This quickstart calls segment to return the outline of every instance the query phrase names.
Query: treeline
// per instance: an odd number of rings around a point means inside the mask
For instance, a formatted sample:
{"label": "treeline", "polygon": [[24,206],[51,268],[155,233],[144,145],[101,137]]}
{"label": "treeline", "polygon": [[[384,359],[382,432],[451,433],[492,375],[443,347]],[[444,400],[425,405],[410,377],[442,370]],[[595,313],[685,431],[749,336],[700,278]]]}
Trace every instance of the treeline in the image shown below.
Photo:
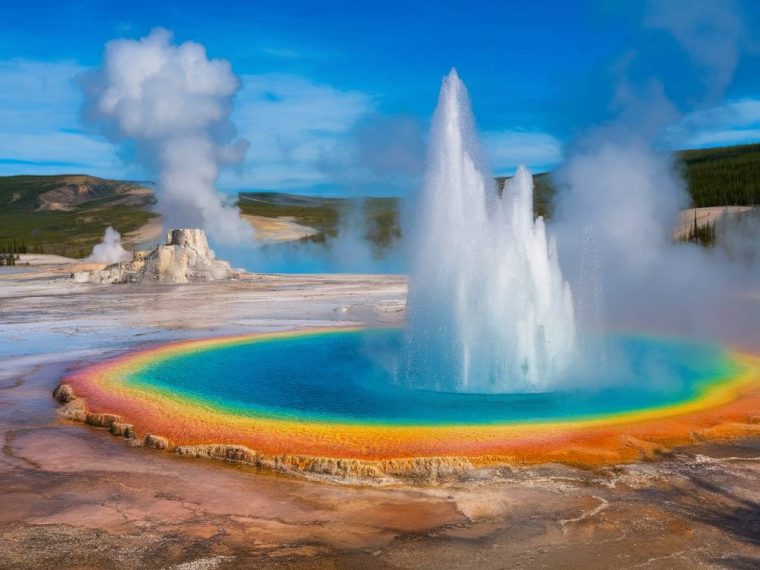
{"label": "treeline", "polygon": [[[681,151],[677,152],[677,161],[687,185],[692,207],[703,207],[737,205],[747,206],[760,205],[760,144]],[[551,173],[542,173],[534,176],[534,212],[546,218],[551,217],[556,190],[551,178]],[[507,177],[496,177],[498,192],[502,194]]]}
{"label": "treeline", "polygon": [[698,224],[697,219],[696,212],[695,210],[694,220],[688,234],[682,237],[680,241],[694,243],[704,247],[711,247],[715,246],[717,239],[716,222],[709,222],[702,225]]}
{"label": "treeline", "polygon": [[45,254],[76,258],[83,258],[89,255],[90,249],[84,248],[80,246],[67,244],[66,243],[52,244],[37,240],[29,244],[24,240],[8,240],[10,241],[0,242],[0,255],[13,255],[18,259],[18,254]]}
{"label": "treeline", "polygon": [[37,239],[30,247],[24,240],[17,240],[6,241],[0,248],[0,252],[8,254],[26,254],[30,253],[37,254],[41,254],[45,253],[43,243]]}
{"label": "treeline", "polygon": [[11,253],[6,254],[0,253],[0,266],[12,266],[16,265],[16,263],[20,258],[19,254],[9,254]]}
{"label": "treeline", "polygon": [[760,144],[683,151],[678,154],[694,207],[702,207],[732,205],[742,205],[747,206],[760,204]]}

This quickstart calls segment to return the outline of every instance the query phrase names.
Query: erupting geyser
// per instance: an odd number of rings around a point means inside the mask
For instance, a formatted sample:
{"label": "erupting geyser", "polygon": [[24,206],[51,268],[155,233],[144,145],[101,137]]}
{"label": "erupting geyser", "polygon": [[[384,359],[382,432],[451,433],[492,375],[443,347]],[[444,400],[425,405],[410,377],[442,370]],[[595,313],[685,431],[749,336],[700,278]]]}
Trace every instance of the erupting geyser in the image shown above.
{"label": "erupting geyser", "polygon": [[413,236],[407,329],[334,328],[189,340],[149,348],[73,372],[58,393],[64,416],[111,428],[112,432],[185,455],[222,458],[263,467],[351,477],[424,476],[434,479],[460,468],[521,463],[561,462],[594,465],[653,458],[676,446],[700,441],[760,434],[760,361],[755,357],[731,353],[717,346],[678,338],[603,334],[605,350],[615,365],[599,366],[599,359],[576,356],[576,330],[571,293],[560,272],[554,243],[548,239],[542,218],[533,219],[531,175],[520,167],[500,198],[482,166],[466,92],[454,71],[444,81],[434,125],[429,168],[419,201]]}
{"label": "erupting geyser", "polygon": [[435,390],[474,392],[505,392],[542,390],[550,386],[568,366],[574,353],[576,335],[571,292],[560,271],[554,242],[547,237],[543,218],[534,219],[532,175],[521,165],[500,198],[483,166],[467,92],[454,69],[444,80],[434,119],[428,168],[417,206],[412,239],[409,284],[407,344],[401,371],[403,382]]}

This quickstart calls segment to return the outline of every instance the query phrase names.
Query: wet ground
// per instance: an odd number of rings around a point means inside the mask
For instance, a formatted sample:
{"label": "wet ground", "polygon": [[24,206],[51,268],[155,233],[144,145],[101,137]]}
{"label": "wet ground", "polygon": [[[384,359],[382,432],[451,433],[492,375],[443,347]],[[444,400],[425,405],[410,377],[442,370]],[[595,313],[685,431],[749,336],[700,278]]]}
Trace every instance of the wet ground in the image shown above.
{"label": "wet ground", "polygon": [[474,482],[439,487],[371,487],[287,477],[223,463],[176,457],[168,453],[134,447],[104,430],[59,420],[50,393],[65,371],[129,349],[169,339],[356,321],[400,322],[403,309],[404,284],[402,278],[333,277],[263,277],[249,282],[166,287],[77,285],[43,273],[0,277],[0,501],[0,568],[479,568],[760,568],[760,440],[696,447],[674,453],[663,461],[586,471],[560,466],[494,471]]}

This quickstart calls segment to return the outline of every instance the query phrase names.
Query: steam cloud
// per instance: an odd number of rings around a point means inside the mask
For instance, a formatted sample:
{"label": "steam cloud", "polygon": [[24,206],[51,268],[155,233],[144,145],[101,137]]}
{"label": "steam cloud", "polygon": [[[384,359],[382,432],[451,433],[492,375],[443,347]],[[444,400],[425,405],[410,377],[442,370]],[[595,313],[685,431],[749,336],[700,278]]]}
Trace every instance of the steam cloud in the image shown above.
{"label": "steam cloud", "polygon": [[589,295],[588,284],[593,283],[595,288],[579,315],[585,325],[595,329],[602,320],[610,328],[630,328],[721,340],[736,346],[750,347],[760,341],[760,314],[756,303],[742,303],[741,296],[750,294],[760,275],[756,253],[760,226],[749,218],[742,225],[742,233],[731,232],[731,249],[718,247],[711,250],[692,244],[674,242],[671,236],[680,208],[688,205],[683,183],[669,155],[653,150],[644,140],[601,137],[585,148],[576,149],[556,175],[556,180],[562,188],[554,224],[563,267],[573,289],[581,295]]}
{"label": "steam cloud", "polygon": [[208,58],[202,45],[190,41],[173,45],[171,33],[163,29],[156,29],[140,40],[113,40],[107,44],[102,66],[82,81],[86,96],[85,116],[111,140],[133,150],[136,159],[158,178],[158,208],[170,225],[176,227],[203,227],[220,244],[237,245],[252,241],[254,233],[252,227],[242,219],[237,208],[226,205],[215,187],[222,167],[242,160],[248,145],[244,139],[236,138],[235,128],[229,118],[232,107],[232,98],[241,85],[227,61]]}
{"label": "steam cloud", "polygon": [[668,31],[695,62],[707,71],[706,78],[707,96],[711,99],[721,95],[729,84],[736,69],[742,46],[746,40],[746,31],[743,25],[738,6],[734,0],[655,0],[649,2],[649,13],[645,23],[652,28]]}
{"label": "steam cloud", "polygon": [[[724,340],[736,346],[751,346],[760,341],[758,304],[742,302],[742,296],[750,296],[760,277],[757,250],[760,234],[756,218],[748,217],[738,231],[729,231],[725,237],[730,246],[708,249],[691,244],[675,243],[671,236],[680,209],[690,206],[686,189],[674,157],[656,148],[662,135],[679,117],[678,109],[666,96],[665,86],[654,78],[642,85],[634,85],[623,79],[619,85],[616,100],[620,114],[613,123],[597,127],[575,142],[564,165],[553,175],[559,190],[556,218],[551,225],[557,236],[563,268],[574,290],[583,295],[584,284],[595,283],[594,299],[585,299],[585,307],[578,313],[592,328],[601,317],[609,327],[631,327]],[[693,6],[678,12],[679,22],[670,17],[678,2],[661,2],[646,23],[669,29],[698,65],[707,67],[709,97],[720,96],[736,66],[741,29],[735,13],[726,12],[728,4],[708,3],[711,8],[703,12]],[[695,43],[702,32],[713,53]],[[600,307],[590,308],[595,301]]]}
{"label": "steam cloud", "polygon": [[91,255],[84,260],[97,263],[113,264],[123,261],[130,261],[132,258],[132,254],[123,248],[121,242],[121,237],[118,231],[109,226],[106,229],[102,242],[94,246]]}
{"label": "steam cloud", "polygon": [[[417,185],[424,165],[425,146],[421,124],[413,118],[401,115],[384,116],[373,114],[357,122],[342,141],[322,151],[318,165],[320,171],[339,186],[347,199],[340,211],[335,235],[327,236],[321,242],[306,240],[260,247],[253,253],[248,252],[238,261],[268,272],[325,273],[400,273],[405,267],[404,252],[398,240],[392,235],[388,243],[376,244],[371,237],[379,230],[365,212],[367,195],[406,194]],[[232,261],[237,259],[232,252]]]}
{"label": "steam cloud", "polygon": [[347,201],[339,214],[339,222],[334,236],[328,236],[322,241],[301,240],[277,244],[263,245],[251,251],[223,251],[223,255],[233,263],[248,264],[262,271],[277,273],[372,273],[391,274],[401,272],[405,266],[404,252],[397,242],[393,241],[386,247],[377,246],[367,235],[372,230],[363,213],[363,202],[358,199]]}

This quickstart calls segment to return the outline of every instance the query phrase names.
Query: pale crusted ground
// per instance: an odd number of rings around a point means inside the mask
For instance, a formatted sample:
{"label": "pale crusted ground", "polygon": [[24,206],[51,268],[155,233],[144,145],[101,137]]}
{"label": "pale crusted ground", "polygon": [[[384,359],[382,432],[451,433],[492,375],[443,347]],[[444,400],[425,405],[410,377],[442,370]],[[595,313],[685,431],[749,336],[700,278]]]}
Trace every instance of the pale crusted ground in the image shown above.
{"label": "pale crusted ground", "polygon": [[132,447],[101,429],[58,421],[50,393],[65,370],[136,347],[175,338],[373,320],[397,324],[403,317],[405,286],[403,278],[354,276],[258,277],[247,281],[177,286],[100,286],[75,284],[51,273],[0,274],[0,446],[0,568],[437,568],[760,568],[760,442],[752,441],[684,450],[661,462],[590,471],[555,466],[484,473],[481,480],[443,487],[372,487],[312,481],[257,472],[252,469]]}
{"label": "pale crusted ground", "polygon": [[20,254],[16,264],[21,265],[28,265],[32,266],[49,265],[64,265],[76,263],[77,259],[57,255],[45,254]]}
{"label": "pale crusted ground", "polygon": [[677,225],[672,234],[674,239],[682,239],[686,238],[693,227],[696,215],[696,224],[700,227],[717,222],[723,217],[728,215],[732,216],[745,213],[750,211],[754,208],[750,206],[721,206],[719,207],[706,207],[685,209],[681,211]]}
{"label": "pale crusted ground", "polygon": [[291,217],[279,217],[275,218],[253,215],[241,215],[241,217],[253,225],[256,231],[256,237],[260,240],[272,242],[293,241],[302,239],[317,234],[319,231],[311,227],[299,224]]}
{"label": "pale crusted ground", "polygon": [[[242,218],[252,225],[255,230],[257,239],[264,242],[283,242],[300,240],[316,234],[317,230],[311,227],[299,224],[291,217],[281,217],[275,218],[252,215],[241,215]],[[123,238],[125,247],[137,249],[147,249],[162,241],[164,237],[163,220],[159,217],[155,217],[135,231],[127,233]]]}

